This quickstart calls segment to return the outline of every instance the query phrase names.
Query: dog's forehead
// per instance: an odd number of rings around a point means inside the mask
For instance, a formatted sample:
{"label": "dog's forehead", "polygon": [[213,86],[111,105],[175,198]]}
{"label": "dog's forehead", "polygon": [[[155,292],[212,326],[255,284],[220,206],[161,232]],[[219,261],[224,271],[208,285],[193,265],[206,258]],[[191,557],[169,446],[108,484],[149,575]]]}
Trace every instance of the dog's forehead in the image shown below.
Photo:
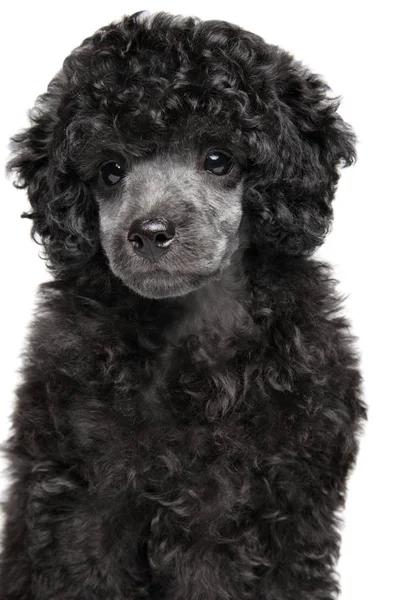
{"label": "dog's forehead", "polygon": [[221,151],[233,156],[237,164],[246,165],[247,156],[240,131],[233,124],[222,127],[210,117],[183,115],[173,127],[170,123],[165,131],[152,128],[143,130],[140,118],[119,115],[119,118],[108,121],[91,117],[80,121],[72,120],[70,126],[74,131],[74,145],[71,149],[75,163],[79,171],[98,169],[100,165],[109,160],[121,160],[127,167],[136,165],[135,173],[140,177],[140,170],[137,165],[143,165],[154,170],[191,169],[201,168],[208,153],[217,151]]}
{"label": "dog's forehead", "polygon": [[[231,121],[243,126],[242,115],[253,116],[260,112],[258,104],[262,93],[264,104],[272,86],[265,85],[266,63],[274,63],[274,53],[268,51],[269,46],[256,36],[236,26],[221,22],[207,21],[184,26],[177,21],[138,20],[130,27],[114,25],[114,28],[106,28],[85,41],[72,55],[73,59],[66,61],[66,68],[71,63],[70,75],[72,86],[76,85],[76,96],[86,103],[92,112],[103,111],[111,118],[116,118],[123,123],[128,121],[141,130],[152,128],[156,131],[168,128],[170,132],[175,126],[181,129],[183,117],[194,115],[207,119],[206,127],[209,131],[219,127],[223,130],[230,127]],[[196,136],[202,130],[201,123],[196,120]],[[78,75],[77,64],[84,73],[84,77]],[[71,98],[75,94],[71,88]]]}

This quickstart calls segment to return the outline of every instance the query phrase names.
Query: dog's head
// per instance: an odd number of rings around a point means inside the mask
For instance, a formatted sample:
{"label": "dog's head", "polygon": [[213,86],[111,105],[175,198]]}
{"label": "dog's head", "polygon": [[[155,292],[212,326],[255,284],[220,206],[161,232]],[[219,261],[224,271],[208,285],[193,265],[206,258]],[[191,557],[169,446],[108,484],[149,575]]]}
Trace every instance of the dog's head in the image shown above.
{"label": "dog's head", "polygon": [[113,272],[129,287],[145,297],[157,298],[183,295],[221,276],[241,242],[262,250],[296,254],[312,252],[322,241],[332,218],[331,204],[339,175],[339,167],[350,164],[355,158],[354,135],[337,113],[338,100],[329,98],[327,85],[281,49],[264,43],[261,38],[227,22],[177,17],[162,13],[149,17],[139,13],[97,31],[69,56],[31,112],[31,126],[13,139],[14,155],[8,166],[18,174],[17,184],[27,188],[32,209],[33,233],[41,238],[51,268],[58,274],[82,269],[94,254],[104,253]]}

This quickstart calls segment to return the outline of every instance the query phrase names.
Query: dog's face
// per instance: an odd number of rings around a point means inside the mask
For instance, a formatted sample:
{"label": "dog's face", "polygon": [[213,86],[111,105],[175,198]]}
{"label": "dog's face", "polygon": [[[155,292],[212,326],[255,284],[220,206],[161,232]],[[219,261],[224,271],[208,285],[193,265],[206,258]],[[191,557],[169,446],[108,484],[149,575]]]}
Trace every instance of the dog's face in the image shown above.
{"label": "dog's face", "polygon": [[69,56],[31,113],[31,127],[14,137],[14,155],[8,168],[17,172],[21,187],[26,187],[32,208],[33,234],[41,238],[50,267],[58,276],[88,268],[93,260],[105,260],[115,275],[138,294],[152,299],[184,295],[221,276],[239,246],[246,245],[270,258],[272,253],[301,254],[312,252],[323,240],[332,219],[331,203],[339,176],[339,166],[351,164],[355,157],[353,133],[337,113],[338,101],[327,96],[328,86],[281,49],[267,44],[258,36],[226,22],[177,17],[162,13],[147,18],[138,13],[97,31]]}
{"label": "dog's face", "polygon": [[184,295],[216,278],[220,278],[239,242],[239,231],[242,215],[243,172],[241,166],[230,151],[214,148],[193,147],[166,151],[143,159],[129,162],[118,159],[107,161],[101,166],[94,194],[99,207],[100,234],[101,243],[114,273],[129,287],[141,295],[152,298],[159,298]]}

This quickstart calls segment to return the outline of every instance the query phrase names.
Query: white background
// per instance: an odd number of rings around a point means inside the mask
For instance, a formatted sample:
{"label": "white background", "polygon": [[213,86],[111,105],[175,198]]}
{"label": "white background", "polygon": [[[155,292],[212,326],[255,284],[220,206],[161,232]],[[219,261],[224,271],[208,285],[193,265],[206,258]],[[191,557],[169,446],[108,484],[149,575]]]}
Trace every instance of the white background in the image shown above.
{"label": "white background", "polygon": [[[27,123],[26,112],[60,67],[65,56],[98,28],[120,17],[143,9],[222,19],[236,23],[289,50],[313,70],[324,75],[334,93],[343,97],[341,115],[353,125],[359,139],[357,164],[343,172],[335,202],[335,224],[321,254],[333,263],[343,291],[348,294],[346,309],[359,340],[364,378],[365,398],[369,406],[369,419],[362,442],[356,470],[350,479],[341,557],[339,565],[342,584],[342,600],[385,600],[399,597],[398,571],[399,505],[399,394],[398,373],[400,369],[398,300],[399,224],[399,76],[398,23],[394,13],[395,2],[321,1],[272,2],[174,1],[138,3],[118,0],[102,2],[64,1],[6,2],[1,10],[1,163],[6,164],[8,138]],[[18,217],[28,207],[23,192],[15,190],[3,177],[1,184],[0,242],[1,276],[1,363],[0,442],[6,438],[23,339],[32,311],[36,286],[49,277],[38,255],[39,247],[29,239],[30,222]],[[5,475],[0,480],[0,491],[4,490]]]}

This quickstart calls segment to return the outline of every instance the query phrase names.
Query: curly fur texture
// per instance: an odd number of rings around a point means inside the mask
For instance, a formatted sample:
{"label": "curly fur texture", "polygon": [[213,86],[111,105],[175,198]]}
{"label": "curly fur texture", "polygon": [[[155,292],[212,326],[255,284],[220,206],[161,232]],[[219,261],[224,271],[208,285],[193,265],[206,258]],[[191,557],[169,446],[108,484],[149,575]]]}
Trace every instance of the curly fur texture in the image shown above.
{"label": "curly fur texture", "polygon": [[[357,454],[357,435],[365,415],[357,355],[329,267],[310,256],[329,229],[339,168],[355,161],[354,134],[337,113],[338,101],[328,97],[328,86],[284,51],[227,22],[137,13],[98,31],[71,54],[31,112],[31,126],[14,138],[10,167],[29,196],[34,237],[40,239],[54,279],[40,287],[37,312],[30,331],[13,420],[13,432],[7,446],[13,480],[6,505],[0,580],[0,600],[333,600],[339,589],[335,567],[340,543],[338,510],[343,506],[347,476]],[[142,218],[159,212],[177,221],[179,235],[170,252],[153,264],[135,255],[121,231],[138,215]],[[204,172],[197,161],[210,146],[230,150],[236,165],[224,178]],[[106,191],[99,178],[100,165],[116,157],[126,167],[123,184]]]}

